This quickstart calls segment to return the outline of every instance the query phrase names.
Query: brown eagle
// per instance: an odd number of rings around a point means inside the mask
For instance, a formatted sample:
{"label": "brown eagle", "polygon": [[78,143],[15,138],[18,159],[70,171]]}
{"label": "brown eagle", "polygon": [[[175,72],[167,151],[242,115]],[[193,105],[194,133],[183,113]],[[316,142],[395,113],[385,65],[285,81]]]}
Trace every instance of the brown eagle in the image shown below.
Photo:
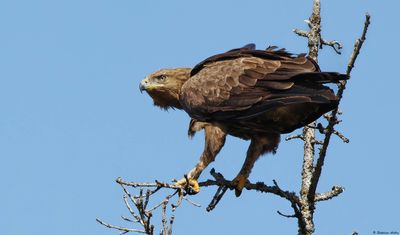
{"label": "brown eagle", "polygon": [[321,72],[317,63],[304,54],[297,55],[291,54],[282,49],[278,50],[274,47],[269,47],[264,50],[256,50],[254,44],[250,44],[243,47],[209,57],[192,68],[161,69],[147,76],[140,84],[140,90],[145,91],[151,96],[155,105],[165,109],[172,108],[185,110],[191,118],[188,133],[190,137],[203,128],[205,132],[205,148],[197,164],[187,175],[189,186],[186,179],[179,180],[177,184],[183,187],[190,186],[193,193],[197,193],[200,189],[197,180],[202,172],[215,158],[225,143],[225,138],[228,134],[242,139],[251,141],[243,166],[234,180],[236,197],[240,195],[244,187],[255,162],[262,155],[269,152],[276,153],[281,133],[287,133],[304,126],[317,119],[325,113],[337,107],[338,99],[330,88],[322,84],[329,83],[336,83],[349,77],[335,72]]}

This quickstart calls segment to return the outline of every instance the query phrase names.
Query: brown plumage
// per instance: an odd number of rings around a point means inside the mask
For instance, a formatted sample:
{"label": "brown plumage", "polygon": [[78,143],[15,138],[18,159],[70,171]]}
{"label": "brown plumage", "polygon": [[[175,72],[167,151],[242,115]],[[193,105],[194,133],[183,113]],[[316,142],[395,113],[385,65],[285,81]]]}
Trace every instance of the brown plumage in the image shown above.
{"label": "brown plumage", "polygon": [[[260,156],[268,152],[275,153],[280,141],[280,134],[290,132],[315,120],[325,113],[337,107],[337,98],[331,89],[323,84],[347,79],[346,75],[328,72],[321,72],[318,66],[314,61],[303,54],[295,56],[282,49],[277,51],[275,47],[270,47],[265,50],[256,50],[253,44],[210,57],[200,63],[193,68],[163,69],[147,76],[140,84],[140,90],[146,90],[153,99],[155,105],[165,109],[170,108],[184,109],[192,118],[189,128],[189,136],[202,129],[205,129],[205,148],[198,163],[188,174],[194,192],[198,192],[197,179],[208,164],[214,160],[224,144],[226,135],[231,135],[251,141],[243,167],[235,179],[236,189],[236,195],[239,196],[245,184],[255,162]],[[177,183],[183,185],[187,182],[182,180]]]}

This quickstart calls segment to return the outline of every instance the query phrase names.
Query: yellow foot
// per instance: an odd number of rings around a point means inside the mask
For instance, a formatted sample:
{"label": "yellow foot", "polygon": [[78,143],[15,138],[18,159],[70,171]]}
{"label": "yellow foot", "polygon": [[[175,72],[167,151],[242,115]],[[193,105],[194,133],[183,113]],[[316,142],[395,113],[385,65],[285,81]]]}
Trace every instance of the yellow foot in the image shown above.
{"label": "yellow foot", "polygon": [[196,194],[200,192],[200,187],[197,180],[195,179],[189,179],[183,178],[176,182],[175,184],[181,187],[185,190],[187,194],[192,195]]}
{"label": "yellow foot", "polygon": [[233,181],[234,186],[235,184],[235,193],[236,197],[238,197],[240,196],[245,185],[247,181],[247,177],[244,176],[239,174],[238,177],[237,175]]}

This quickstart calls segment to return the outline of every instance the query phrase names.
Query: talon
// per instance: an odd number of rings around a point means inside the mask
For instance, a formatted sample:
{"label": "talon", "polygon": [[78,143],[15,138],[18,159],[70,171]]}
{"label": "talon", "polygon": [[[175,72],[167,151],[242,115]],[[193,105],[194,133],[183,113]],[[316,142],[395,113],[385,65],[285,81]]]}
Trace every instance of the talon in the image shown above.
{"label": "talon", "polygon": [[200,187],[197,180],[195,179],[189,179],[183,178],[176,182],[175,184],[181,187],[185,190],[187,194],[192,195],[196,194],[200,192]]}
{"label": "talon", "polygon": [[244,176],[239,174],[238,177],[237,175],[233,181],[234,186],[235,184],[235,193],[236,197],[238,197],[240,196],[245,185],[247,181],[247,177]]}

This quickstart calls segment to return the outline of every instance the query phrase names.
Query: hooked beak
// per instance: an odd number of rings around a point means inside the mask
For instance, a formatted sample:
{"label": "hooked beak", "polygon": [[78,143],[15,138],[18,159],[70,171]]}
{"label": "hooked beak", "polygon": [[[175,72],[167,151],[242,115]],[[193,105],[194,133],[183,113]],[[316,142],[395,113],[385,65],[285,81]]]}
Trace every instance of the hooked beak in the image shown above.
{"label": "hooked beak", "polygon": [[140,82],[139,87],[141,93],[144,91],[146,91],[148,85],[148,81],[145,79],[144,79]]}

